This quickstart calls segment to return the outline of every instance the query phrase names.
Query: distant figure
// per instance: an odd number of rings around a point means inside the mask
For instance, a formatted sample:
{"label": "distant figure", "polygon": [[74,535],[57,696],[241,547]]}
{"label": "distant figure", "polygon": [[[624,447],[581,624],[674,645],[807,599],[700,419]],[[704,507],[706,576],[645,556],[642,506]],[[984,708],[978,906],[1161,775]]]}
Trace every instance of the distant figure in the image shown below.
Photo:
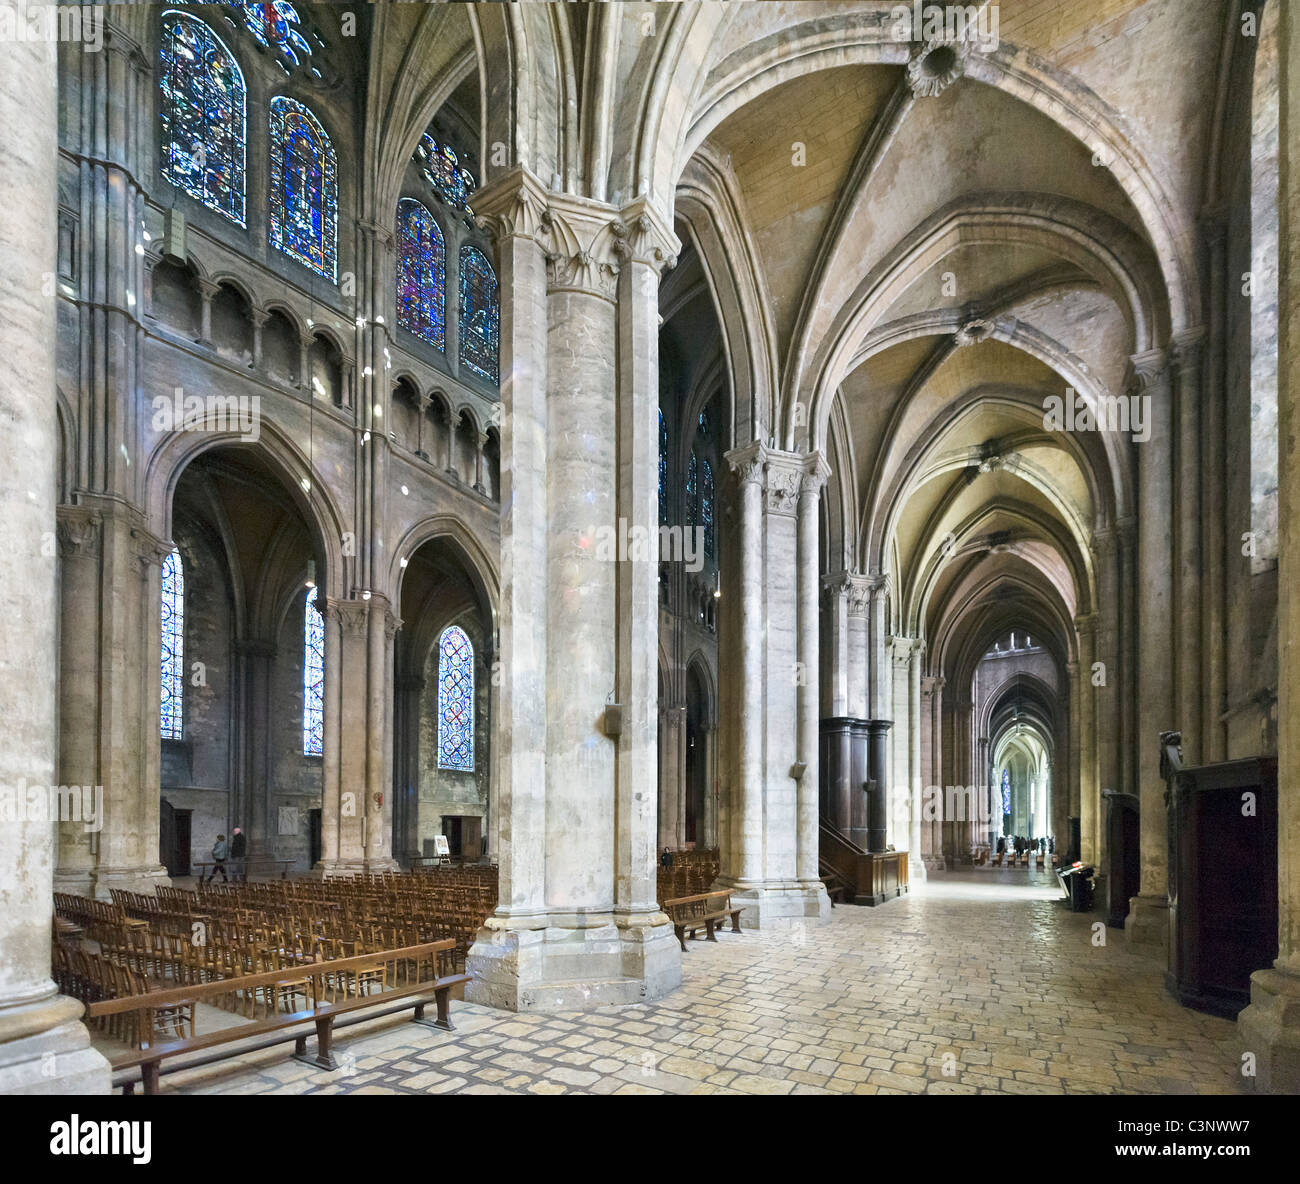
{"label": "distant figure", "polygon": [[673,866],[673,852],[666,846],[661,855],[660,860],[661,866],[667,868]]}
{"label": "distant figure", "polygon": [[1000,855],[1005,853],[1006,840],[1005,837],[998,837],[996,851]]}
{"label": "distant figure", "polygon": [[212,881],[219,870],[222,875],[224,883],[228,881],[225,865],[225,861],[228,856],[228,847],[225,834],[219,834],[211,850],[212,857],[215,862],[211,873],[208,878],[208,882]]}
{"label": "distant figure", "polygon": [[230,859],[235,866],[231,869],[236,878],[247,880],[247,874],[244,862],[247,851],[247,839],[241,828],[234,827],[230,844]]}
{"label": "distant figure", "polygon": [[1055,839],[1054,835],[1048,836],[1048,843],[1049,853],[1054,854],[1056,850],[1055,843]]}

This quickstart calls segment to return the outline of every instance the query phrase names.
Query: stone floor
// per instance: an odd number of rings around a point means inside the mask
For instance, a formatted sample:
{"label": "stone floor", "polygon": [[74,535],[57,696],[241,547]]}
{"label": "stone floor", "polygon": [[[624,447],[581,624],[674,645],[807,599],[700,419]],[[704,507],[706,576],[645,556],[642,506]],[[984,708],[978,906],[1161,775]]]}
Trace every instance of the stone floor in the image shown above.
{"label": "stone floor", "polygon": [[518,1016],[464,1003],[453,1004],[454,1034],[391,1019],[340,1033],[336,1047],[341,1069],[330,1075],[288,1059],[284,1048],[164,1078],[164,1091],[240,1093],[1041,1093],[1243,1093],[1236,1071],[1235,1024],[1181,1008],[1166,995],[1158,965],[1129,949],[1121,931],[1105,931],[1106,945],[1093,945],[1093,917],[1068,913],[1050,872],[985,868],[933,878],[914,895],[879,909],[836,907],[831,925],[814,931],[725,936],[715,945],[695,941],[684,961],[684,987],[659,1003],[591,1012]]}

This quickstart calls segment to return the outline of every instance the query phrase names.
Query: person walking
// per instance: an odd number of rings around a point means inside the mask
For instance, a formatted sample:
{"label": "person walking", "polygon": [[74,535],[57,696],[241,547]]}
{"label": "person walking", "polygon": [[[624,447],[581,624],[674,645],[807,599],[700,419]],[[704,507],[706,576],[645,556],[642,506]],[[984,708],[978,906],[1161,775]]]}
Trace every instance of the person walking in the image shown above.
{"label": "person walking", "polygon": [[225,834],[219,834],[211,850],[214,866],[208,878],[210,884],[219,870],[222,875],[224,883],[228,881],[225,865],[229,852]]}

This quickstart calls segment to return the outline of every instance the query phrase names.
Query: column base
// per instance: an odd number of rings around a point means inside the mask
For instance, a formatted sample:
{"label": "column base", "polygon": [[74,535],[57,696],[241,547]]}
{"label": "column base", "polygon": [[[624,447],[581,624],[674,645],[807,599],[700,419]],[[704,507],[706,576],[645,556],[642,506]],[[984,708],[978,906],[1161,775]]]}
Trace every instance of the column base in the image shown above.
{"label": "column base", "polygon": [[1275,968],[1257,971],[1251,975],[1251,1002],[1238,1016],[1238,1045],[1243,1054],[1253,1054],[1255,1075],[1242,1077],[1247,1086],[1256,1093],[1300,1094],[1300,974],[1275,964]]}
{"label": "column base", "polygon": [[515,917],[490,916],[469,951],[466,969],[473,977],[464,990],[467,1001],[512,1011],[565,1011],[644,1002],[664,997],[681,985],[680,948],[667,915],[657,911],[632,915],[601,914],[593,915],[557,914]]}
{"label": "column base", "polygon": [[826,924],[831,920],[831,903],[824,884],[819,880],[810,882],[777,880],[750,882],[720,876],[714,887],[731,891],[731,905],[742,907],[740,922],[743,929],[784,929]]}
{"label": "column base", "polygon": [[115,888],[151,896],[157,886],[170,886],[172,882],[165,867],[160,864],[149,867],[122,868],[102,867],[96,869],[94,876],[94,898],[104,901],[111,901],[111,889]]}
{"label": "column base", "polygon": [[1125,922],[1124,934],[1129,944],[1149,947],[1153,951],[1167,951],[1169,932],[1169,911],[1167,897],[1141,894],[1130,899],[1130,910]]}
{"label": "column base", "polygon": [[0,1094],[111,1094],[111,1069],[108,1061],[90,1045],[89,1032],[79,1021],[84,1007],[77,1000],[58,995],[51,995],[37,1002],[0,1008]]}
{"label": "column base", "polygon": [[53,873],[53,892],[93,897],[95,877],[93,867],[83,869],[59,869]]}

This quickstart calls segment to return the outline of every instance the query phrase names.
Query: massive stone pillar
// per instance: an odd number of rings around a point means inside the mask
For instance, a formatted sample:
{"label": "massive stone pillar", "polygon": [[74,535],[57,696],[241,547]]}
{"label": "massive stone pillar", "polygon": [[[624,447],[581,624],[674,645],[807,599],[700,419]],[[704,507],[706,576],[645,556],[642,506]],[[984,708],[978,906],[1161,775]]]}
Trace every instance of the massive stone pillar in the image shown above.
{"label": "massive stone pillar", "polygon": [[1141,394],[1149,398],[1150,439],[1138,445],[1139,510],[1137,554],[1138,642],[1141,659],[1137,667],[1137,700],[1136,765],[1140,803],[1140,893],[1132,901],[1124,932],[1130,942],[1164,948],[1168,940],[1167,851],[1165,784],[1159,770],[1159,733],[1177,729],[1170,657],[1174,650],[1173,543],[1171,508],[1173,504],[1173,434],[1168,370],[1164,351],[1156,350],[1132,358],[1132,368]]}
{"label": "massive stone pillar", "polygon": [[1263,1092],[1300,1094],[1300,787],[1295,776],[1300,764],[1300,141],[1300,15],[1291,4],[1280,8],[1282,84],[1279,207],[1281,252],[1279,256],[1279,587],[1278,834],[1279,950],[1272,968],[1252,974],[1251,1003],[1238,1017],[1240,1045],[1253,1061],[1254,1075],[1245,1077],[1246,1083]]}
{"label": "massive stone pillar", "polygon": [[[353,689],[367,686],[369,610],[366,600],[328,597],[322,611],[325,628],[325,669],[322,774],[322,856],[319,870],[326,875],[352,874],[366,870],[368,790],[366,751],[367,698]],[[268,816],[264,826],[270,832],[269,801],[262,804]]]}
{"label": "massive stone pillar", "polygon": [[[815,789],[810,781],[817,769],[812,728],[818,682],[817,630],[807,617],[814,611],[818,572],[816,533],[805,514],[814,519],[826,470],[820,454],[783,453],[756,442],[726,455],[738,484],[740,528],[741,693],[737,704],[740,778],[737,808],[732,810],[732,832],[724,857],[721,881],[745,908],[745,920],[760,928],[828,919],[830,902],[816,873]],[[767,627],[778,622],[797,622],[796,629]]]}
{"label": "massive stone pillar", "polygon": [[[0,1092],[107,1093],[111,1085],[107,1061],[90,1048],[78,1001],[58,995],[49,975],[55,828],[46,815],[57,752],[58,597],[56,579],[57,439],[54,290],[48,278],[55,274],[57,97],[55,46],[48,41],[7,43],[0,78],[0,273],[0,391],[6,426],[0,469],[0,534],[8,561],[0,566],[0,702],[6,741],[0,748],[0,778],[11,813],[0,829]],[[16,810],[19,795],[42,806],[35,814]]]}
{"label": "massive stone pillar", "polygon": [[923,818],[928,870],[943,870],[946,866],[942,814],[936,803],[941,800],[944,778],[943,749],[943,688],[946,681],[943,676],[928,676],[923,683],[923,690],[929,701],[927,719],[929,746],[929,771],[923,791]]}
{"label": "massive stone pillar", "polygon": [[[678,244],[661,217],[643,200],[622,211],[595,201],[546,192],[526,170],[518,169],[489,186],[475,204],[496,228],[501,246],[503,403],[502,627],[504,754],[499,768],[503,811],[501,904],[470,951],[471,999],[516,1009],[566,1009],[637,1001],[665,994],[680,982],[678,946],[655,900],[658,508],[657,493],[657,282]],[[541,698],[542,713],[522,698],[528,692]],[[545,331],[534,318],[539,305],[546,309]],[[514,832],[515,809],[526,829]]]}

